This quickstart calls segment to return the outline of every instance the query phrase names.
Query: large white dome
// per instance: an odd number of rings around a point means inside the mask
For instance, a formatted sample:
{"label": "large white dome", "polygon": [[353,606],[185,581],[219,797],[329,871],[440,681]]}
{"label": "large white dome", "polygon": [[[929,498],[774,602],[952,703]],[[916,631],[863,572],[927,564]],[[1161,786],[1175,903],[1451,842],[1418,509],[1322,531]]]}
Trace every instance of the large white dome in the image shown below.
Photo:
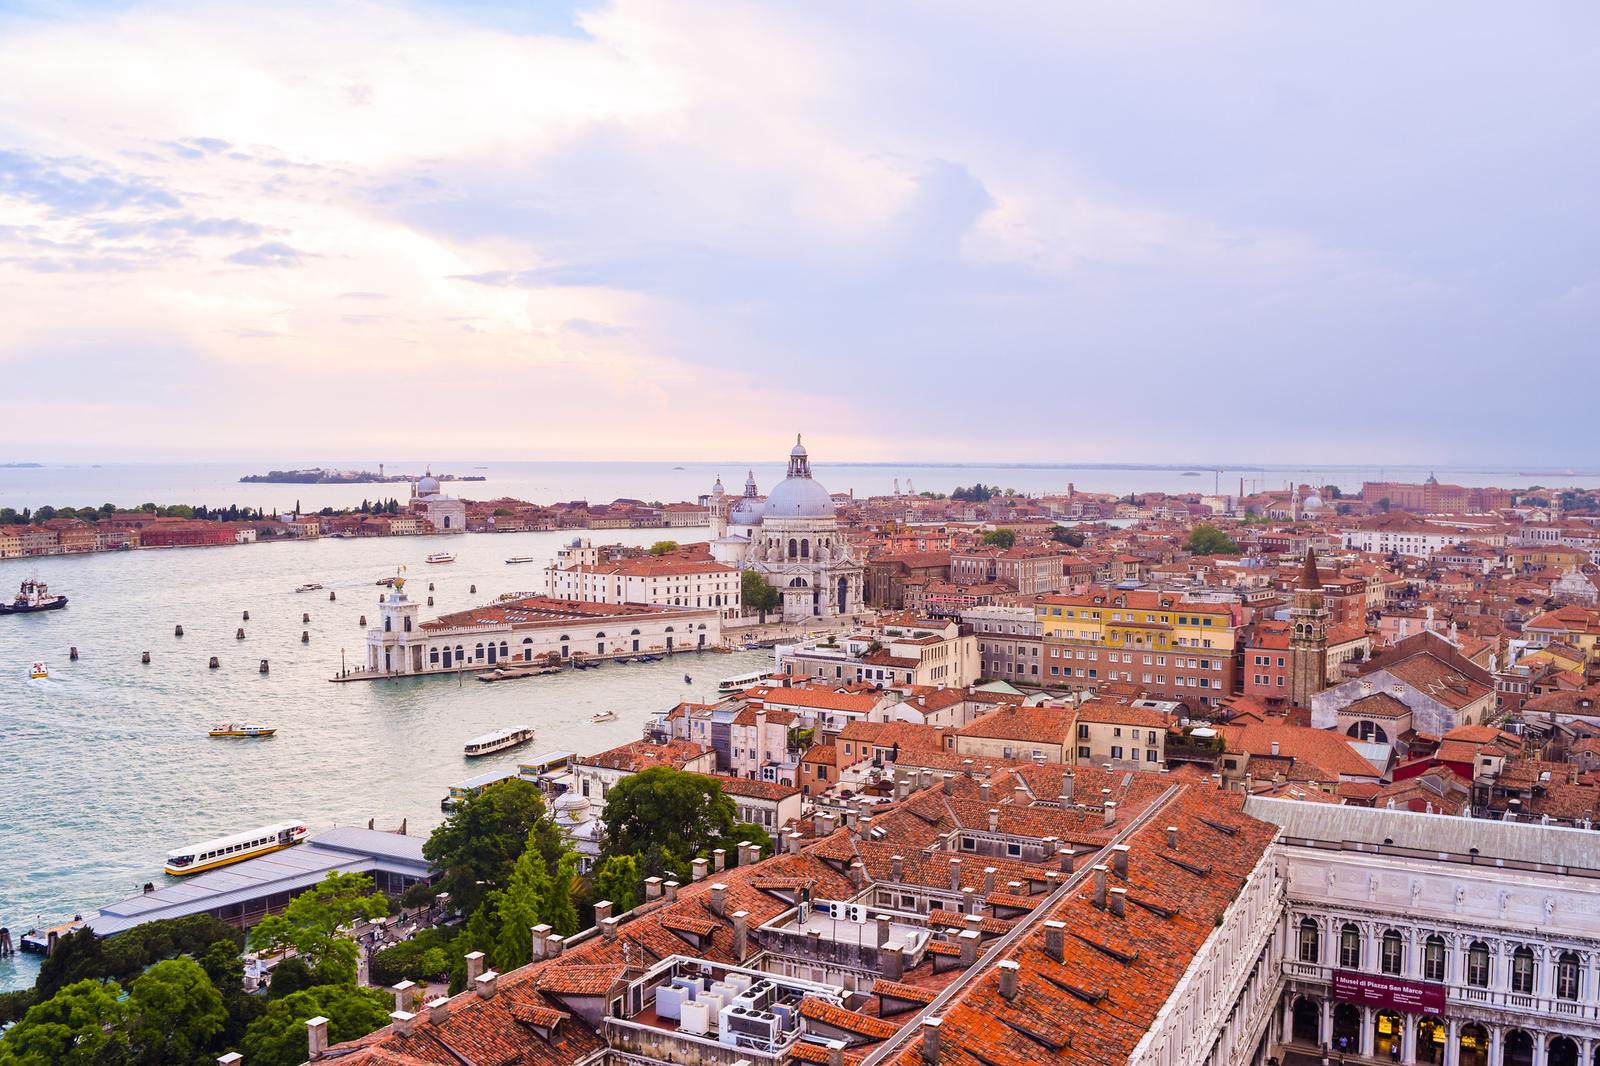
{"label": "large white dome", "polygon": [[781,519],[798,518],[835,518],[835,509],[830,495],[826,489],[809,477],[789,477],[772,490],[766,501],[764,513],[767,518]]}
{"label": "large white dome", "polygon": [[416,484],[416,491],[418,496],[428,496],[440,494],[441,489],[440,482],[432,476],[431,471],[426,473]]}

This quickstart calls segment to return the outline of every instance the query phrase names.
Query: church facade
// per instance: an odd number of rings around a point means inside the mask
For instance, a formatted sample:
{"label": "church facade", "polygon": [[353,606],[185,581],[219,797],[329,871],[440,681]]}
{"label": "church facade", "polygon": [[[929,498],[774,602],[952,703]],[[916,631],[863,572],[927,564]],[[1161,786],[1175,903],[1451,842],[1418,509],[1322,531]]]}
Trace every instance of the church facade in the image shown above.
{"label": "church facade", "polygon": [[784,621],[840,618],[861,612],[864,569],[840,533],[831,494],[812,478],[807,451],[798,438],[790,456],[786,478],[763,500],[758,493],[753,474],[748,477],[741,497],[731,499],[718,479],[709,498],[712,554],[717,561],[758,573],[781,597],[781,611]]}

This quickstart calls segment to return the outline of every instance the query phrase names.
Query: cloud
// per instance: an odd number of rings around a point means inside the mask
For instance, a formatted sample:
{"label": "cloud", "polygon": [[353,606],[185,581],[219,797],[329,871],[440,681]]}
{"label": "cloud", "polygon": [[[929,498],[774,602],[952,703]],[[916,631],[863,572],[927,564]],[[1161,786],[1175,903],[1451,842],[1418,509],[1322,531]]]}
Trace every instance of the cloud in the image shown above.
{"label": "cloud", "polygon": [[228,261],[246,266],[280,267],[296,267],[301,265],[305,258],[304,253],[282,242],[267,242],[251,248],[242,249],[228,256]]}
{"label": "cloud", "polygon": [[12,198],[40,206],[59,214],[88,212],[133,206],[176,208],[179,201],[168,191],[139,176],[118,171],[101,162],[86,159],[44,156],[0,147],[0,198]]}

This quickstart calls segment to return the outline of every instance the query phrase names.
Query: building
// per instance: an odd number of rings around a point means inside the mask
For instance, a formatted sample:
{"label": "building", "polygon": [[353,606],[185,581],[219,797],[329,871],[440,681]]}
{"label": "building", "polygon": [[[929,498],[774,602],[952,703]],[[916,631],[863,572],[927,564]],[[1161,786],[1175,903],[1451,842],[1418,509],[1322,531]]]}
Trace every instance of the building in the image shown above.
{"label": "building", "polygon": [[1234,692],[1236,673],[1235,651],[1240,639],[1232,605],[1196,602],[1169,593],[1140,590],[1128,591],[1095,587],[1081,595],[1042,595],[1033,607],[1041,625],[1047,675],[1042,675],[1044,684],[1091,690],[1113,680],[1139,684],[1154,698],[1212,706]]}
{"label": "building", "polygon": [[681,552],[658,555],[610,557],[605,548],[594,548],[586,538],[558,550],[557,560],[545,570],[547,597],[617,605],[637,604],[718,609],[725,621],[740,617],[740,571],[734,567]]}
{"label": "building", "polygon": [[1483,725],[1496,709],[1496,687],[1493,675],[1464,656],[1456,645],[1438,634],[1425,631],[1396,644],[1364,665],[1360,676],[1317,693],[1311,697],[1312,726],[1322,729],[1338,729],[1350,736],[1382,743],[1393,743],[1412,730],[1439,737],[1462,725]]}
{"label": "building", "polygon": [[712,490],[709,507],[713,558],[741,570],[753,570],[780,594],[784,621],[853,616],[862,610],[864,570],[838,527],[834,502],[829,492],[812,478],[808,455],[798,437],[789,459],[788,475],[763,502],[758,497],[753,475],[746,482],[744,496],[731,502],[718,479]]}
{"label": "building", "polygon": [[1290,611],[1289,668],[1289,699],[1295,706],[1308,707],[1311,696],[1328,685],[1328,632],[1331,616],[1325,604],[1321,578],[1318,572],[1314,549],[1308,548],[1301,578],[1294,592],[1293,605]]}
{"label": "building", "polygon": [[1018,546],[1009,548],[981,547],[950,554],[949,581],[958,585],[1005,584],[1020,595],[1029,596],[1058,591],[1063,585],[1063,556],[1055,550],[1041,546]]}
{"label": "building", "polygon": [[1032,607],[983,607],[964,610],[960,616],[962,624],[969,627],[977,638],[983,676],[1007,681],[1019,685],[1040,685],[1043,656],[1042,624]]}
{"label": "building", "polygon": [[405,578],[398,578],[379,608],[379,625],[368,631],[365,668],[347,677],[356,678],[437,673],[507,665],[694,649],[715,645],[721,641],[721,612],[716,608],[685,608],[631,604],[615,605],[534,596],[499,602],[418,622],[419,605],[405,593]]}
{"label": "building", "polygon": [[818,638],[775,649],[780,672],[797,677],[812,677],[822,681],[865,683],[871,685],[907,685],[967,687],[981,675],[976,637],[963,633],[955,621],[922,619],[905,624],[883,624],[878,628],[841,638]]}
{"label": "building", "polygon": [[1389,513],[1359,520],[1355,526],[1343,531],[1344,548],[1371,553],[1428,558],[1465,541],[1489,541],[1495,538],[1486,536],[1483,531],[1432,523],[1407,514]]}
{"label": "building", "polygon": [[408,502],[408,511],[412,516],[426,521],[433,533],[465,533],[467,528],[466,504],[458,498],[442,494],[440,481],[432,476],[430,470],[413,484],[411,497]]}
{"label": "building", "polygon": [[603,808],[610,789],[627,777],[658,766],[709,775],[715,772],[715,752],[688,741],[674,740],[663,742],[637,740],[595,754],[576,758],[571,765],[574,781],[573,791]]}
{"label": "building", "polygon": [[1174,721],[1171,716],[1155,709],[1100,699],[1090,699],[1076,709],[1072,760],[1076,765],[1102,766],[1112,769],[1158,770],[1166,766],[1165,741]]}

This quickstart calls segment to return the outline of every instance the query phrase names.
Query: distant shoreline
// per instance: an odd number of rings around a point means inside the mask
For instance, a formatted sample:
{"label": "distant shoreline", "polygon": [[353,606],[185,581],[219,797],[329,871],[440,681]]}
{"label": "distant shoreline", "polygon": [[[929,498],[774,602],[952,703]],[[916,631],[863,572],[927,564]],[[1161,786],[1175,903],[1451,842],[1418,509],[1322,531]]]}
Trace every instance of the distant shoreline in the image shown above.
{"label": "distant shoreline", "polygon": [[484,482],[488,478],[483,475],[462,475],[446,474],[432,475],[386,474],[369,471],[342,471],[319,468],[309,468],[294,470],[273,470],[263,474],[250,474],[239,478],[239,483],[266,484],[308,484],[312,485],[353,484],[414,483],[424,476],[431,476],[439,482]]}

